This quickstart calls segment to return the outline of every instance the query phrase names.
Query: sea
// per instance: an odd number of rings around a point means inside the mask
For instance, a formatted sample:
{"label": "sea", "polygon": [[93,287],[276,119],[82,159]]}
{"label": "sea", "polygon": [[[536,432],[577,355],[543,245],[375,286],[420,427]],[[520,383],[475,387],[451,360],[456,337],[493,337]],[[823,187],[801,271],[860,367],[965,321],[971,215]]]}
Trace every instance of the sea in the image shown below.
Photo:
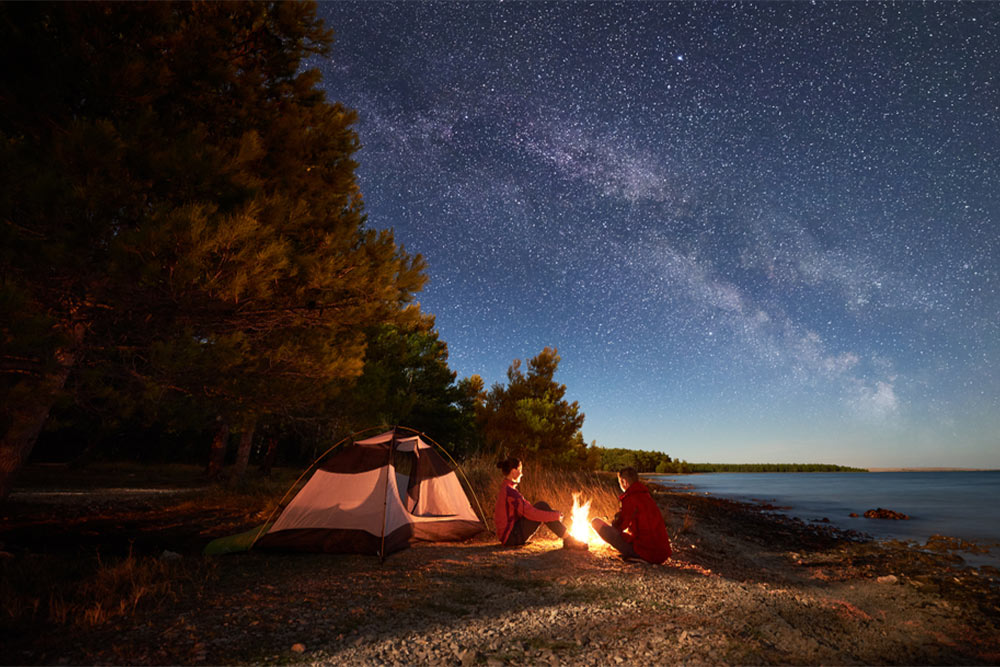
{"label": "sea", "polygon": [[[856,530],[877,539],[898,539],[924,544],[934,534],[958,538],[992,549],[987,555],[960,553],[968,564],[1000,566],[1000,471],[909,471],[904,472],[830,473],[712,473],[649,476],[650,481],[737,500],[770,504],[780,509],[773,510],[812,523],[829,523],[841,528]],[[863,517],[865,510],[883,508],[909,515],[909,520],[868,519]]]}

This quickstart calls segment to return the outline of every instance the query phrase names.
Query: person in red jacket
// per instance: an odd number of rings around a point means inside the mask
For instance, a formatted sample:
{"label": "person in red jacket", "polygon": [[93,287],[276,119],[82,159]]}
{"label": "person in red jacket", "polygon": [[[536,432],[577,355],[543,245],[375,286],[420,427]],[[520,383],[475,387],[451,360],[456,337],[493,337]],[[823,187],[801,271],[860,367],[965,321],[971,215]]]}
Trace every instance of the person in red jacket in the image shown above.
{"label": "person in red jacket", "polygon": [[611,525],[600,518],[593,519],[591,525],[601,538],[620,552],[624,558],[640,558],[654,564],[662,563],[670,557],[672,551],[664,520],[658,507],[645,484],[639,481],[635,468],[625,467],[618,474],[619,484],[623,492],[620,498],[620,510]]}
{"label": "person in red jacket", "polygon": [[504,473],[504,479],[498,495],[494,514],[496,533],[501,543],[507,546],[524,545],[544,522],[560,538],[565,537],[567,529],[561,522],[563,514],[552,509],[546,502],[538,502],[533,505],[526,500],[516,488],[523,474],[523,464],[516,458],[512,457],[499,462],[496,466]]}

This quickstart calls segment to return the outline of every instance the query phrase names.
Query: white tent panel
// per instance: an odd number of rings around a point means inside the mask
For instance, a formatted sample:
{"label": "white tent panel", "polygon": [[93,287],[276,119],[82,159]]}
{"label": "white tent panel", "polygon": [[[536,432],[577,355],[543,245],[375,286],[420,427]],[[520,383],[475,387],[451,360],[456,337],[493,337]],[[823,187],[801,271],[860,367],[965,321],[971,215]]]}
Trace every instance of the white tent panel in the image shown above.
{"label": "white tent panel", "polygon": [[[397,451],[410,452],[420,449],[427,449],[431,447],[428,443],[424,442],[419,436],[413,436],[411,437],[397,437],[396,444]],[[392,438],[392,433],[388,432],[377,436],[356,442],[359,445],[378,445],[388,443]]]}
{"label": "white tent panel", "polygon": [[[388,476],[389,488],[386,495],[387,497],[385,517],[385,534],[389,534],[394,530],[407,524],[411,523],[412,519],[400,500],[400,491],[396,485],[396,476],[392,474]],[[380,524],[375,533],[380,535]],[[405,494],[405,488],[401,492]]]}
{"label": "white tent panel", "polygon": [[385,499],[382,479],[385,475],[385,469],[377,469],[356,474],[340,474],[318,470],[282,513],[269,532],[289,529],[312,528],[334,528],[361,529],[380,535]]}
{"label": "white tent panel", "polygon": [[[378,553],[397,550],[414,541],[456,541],[471,537],[482,530],[482,523],[473,510],[455,472],[451,470],[442,475],[448,465],[420,437],[396,437],[394,444],[392,431],[355,443],[370,450],[355,450],[317,471],[290,503],[260,541],[263,548],[284,548],[293,550],[359,553]],[[394,445],[397,452],[408,452],[418,459],[406,463],[405,469],[409,475],[398,472],[391,452]],[[415,502],[412,513],[407,509],[413,501],[407,491],[414,480],[418,485],[414,490]],[[379,463],[381,452],[385,452],[385,463],[376,469],[364,470],[366,466]],[[354,468],[359,472],[342,472]]]}
{"label": "white tent panel", "polygon": [[422,480],[419,485],[418,501],[414,510],[414,520],[418,521],[443,516],[453,519],[460,519],[474,521],[478,519],[471,507],[455,472],[451,472],[446,475]]}

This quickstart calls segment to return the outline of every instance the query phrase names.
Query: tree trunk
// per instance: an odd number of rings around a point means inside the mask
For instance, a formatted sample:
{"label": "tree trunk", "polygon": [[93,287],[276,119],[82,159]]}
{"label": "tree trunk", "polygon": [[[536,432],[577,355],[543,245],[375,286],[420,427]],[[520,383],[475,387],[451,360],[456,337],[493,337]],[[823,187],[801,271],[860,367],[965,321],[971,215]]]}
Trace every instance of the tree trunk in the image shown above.
{"label": "tree trunk", "polygon": [[263,460],[260,465],[260,470],[266,477],[270,478],[272,468],[276,459],[277,449],[277,438],[273,436],[269,436],[267,439],[267,449]]}
{"label": "tree trunk", "polygon": [[229,434],[229,427],[227,421],[221,421],[219,428],[212,443],[209,462],[206,471],[206,475],[210,482],[218,480],[221,475],[223,469],[228,442]]}
{"label": "tree trunk", "polygon": [[0,503],[4,502],[10,494],[15,476],[29,456],[56,400],[63,388],[76,360],[86,327],[80,322],[69,327],[70,345],[55,351],[56,368],[51,372],[42,375],[33,389],[22,394],[17,404],[8,406],[10,425],[0,440]]}
{"label": "tree trunk", "polygon": [[230,485],[236,485],[242,482],[248,463],[257,419],[255,415],[245,424],[242,430],[240,442],[233,470],[229,480]]}

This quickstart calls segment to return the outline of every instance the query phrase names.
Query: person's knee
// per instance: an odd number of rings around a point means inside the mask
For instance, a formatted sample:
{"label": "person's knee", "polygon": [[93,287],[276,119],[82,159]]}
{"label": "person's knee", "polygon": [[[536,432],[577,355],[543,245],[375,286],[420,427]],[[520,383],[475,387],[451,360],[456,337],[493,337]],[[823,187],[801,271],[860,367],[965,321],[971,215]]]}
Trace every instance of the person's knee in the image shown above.
{"label": "person's knee", "polygon": [[543,501],[538,501],[540,502],[534,503],[534,507],[541,510],[548,511],[554,511],[547,502]]}

